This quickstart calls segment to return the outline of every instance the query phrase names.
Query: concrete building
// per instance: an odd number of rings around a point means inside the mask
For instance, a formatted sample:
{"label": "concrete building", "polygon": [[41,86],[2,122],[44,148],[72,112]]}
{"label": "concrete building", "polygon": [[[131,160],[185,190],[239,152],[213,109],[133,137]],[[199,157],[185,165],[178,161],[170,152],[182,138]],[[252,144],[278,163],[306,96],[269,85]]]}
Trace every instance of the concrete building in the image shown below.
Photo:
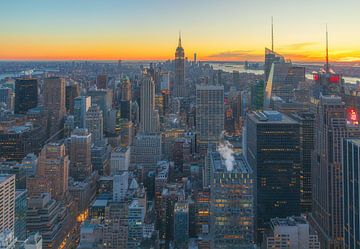
{"label": "concrete building", "polygon": [[90,176],[92,172],[91,155],[91,133],[89,133],[87,129],[75,129],[72,133],[70,139],[70,176],[74,178],[77,181],[81,181],[85,179]]}
{"label": "concrete building", "polygon": [[271,229],[268,233],[264,234],[262,249],[320,249],[320,243],[317,235],[304,217],[289,217],[285,218],[277,218],[271,219],[270,226]]}
{"label": "concrete building", "polygon": [[[36,177],[43,178],[49,182],[50,188],[47,192],[51,193],[52,198],[56,200],[61,201],[65,199],[68,189],[68,179],[69,165],[70,163],[69,158],[66,152],[64,144],[54,143],[49,143],[43,147],[38,159],[38,164]],[[34,186],[35,188],[38,186]]]}
{"label": "concrete building", "polygon": [[198,142],[198,147],[201,151],[205,152],[207,148],[208,142],[216,142],[219,140],[222,133],[224,129],[224,86],[216,85],[196,85],[196,130]]}
{"label": "concrete building", "polygon": [[39,232],[35,233],[36,234],[31,235],[25,240],[23,245],[24,249],[41,249],[43,248],[42,245],[43,242],[42,237]]}
{"label": "concrete building", "polygon": [[86,126],[86,114],[91,105],[91,97],[89,96],[79,96],[74,99],[74,127],[81,128],[85,128]]}
{"label": "concrete building", "polygon": [[150,75],[145,74],[140,87],[140,132],[147,134],[157,132],[159,131],[159,119],[157,111],[155,109],[155,87],[154,82]]}
{"label": "concrete building", "polygon": [[14,232],[15,212],[15,175],[0,174],[0,204],[1,202],[0,209],[0,232],[2,232],[6,229],[9,229],[12,233]]}
{"label": "concrete building", "polygon": [[0,233],[0,249],[15,249],[16,247],[16,242],[17,240],[14,234],[11,230],[6,228],[1,232]]}
{"label": "concrete building", "polygon": [[211,166],[210,208],[211,218],[210,231],[212,248],[248,248],[253,245],[254,239],[255,219],[255,193],[254,174],[252,169],[241,154],[233,154],[229,158],[219,146],[218,151],[212,152],[210,156]]}
{"label": "concrete building", "polygon": [[104,138],[103,129],[104,131],[103,122],[103,116],[102,112],[98,106],[96,105],[92,105],[88,110],[86,113],[86,119],[85,124],[86,122],[86,127],[91,134],[92,134],[91,139],[92,137],[92,143],[96,143],[101,142]]}
{"label": "concrete building", "polygon": [[124,171],[126,171],[129,169],[130,159],[130,148],[128,147],[117,147],[111,152],[110,165],[110,171],[112,175],[114,175]]}
{"label": "concrete building", "polygon": [[51,136],[59,132],[63,127],[64,118],[66,113],[65,98],[65,79],[57,77],[53,77],[44,79],[44,109],[48,118],[48,134]]}

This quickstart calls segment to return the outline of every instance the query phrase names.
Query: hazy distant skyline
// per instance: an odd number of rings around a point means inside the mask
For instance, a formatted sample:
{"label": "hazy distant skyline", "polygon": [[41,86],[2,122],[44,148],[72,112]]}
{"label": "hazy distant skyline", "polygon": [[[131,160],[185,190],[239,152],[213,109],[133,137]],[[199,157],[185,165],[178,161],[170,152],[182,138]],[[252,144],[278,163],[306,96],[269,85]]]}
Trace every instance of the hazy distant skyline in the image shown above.
{"label": "hazy distant skyline", "polygon": [[323,61],[325,50],[325,23],[329,26],[330,57],[331,61],[360,61],[360,36],[358,11],[360,7],[360,1],[356,0],[339,1],[335,0],[256,0],[252,1],[232,0],[217,1],[213,0],[187,0],[177,1],[155,0],[134,0],[130,1],[108,0],[74,0],[51,1],[45,0],[15,0],[0,2],[0,60],[114,60],[118,59],[129,60],[160,60],[173,59],[179,33],[181,29],[183,45],[187,57],[191,60],[195,51],[199,60],[263,60],[264,46],[271,47],[270,24],[271,16],[274,17],[275,50],[293,61]]}

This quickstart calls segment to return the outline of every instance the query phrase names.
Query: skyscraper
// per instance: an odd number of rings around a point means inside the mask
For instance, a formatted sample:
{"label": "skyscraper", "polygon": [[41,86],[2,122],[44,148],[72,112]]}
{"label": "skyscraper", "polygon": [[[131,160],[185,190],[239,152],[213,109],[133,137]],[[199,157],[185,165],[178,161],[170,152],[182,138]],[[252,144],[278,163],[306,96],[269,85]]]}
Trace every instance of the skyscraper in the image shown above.
{"label": "skyscraper", "polygon": [[54,200],[63,201],[66,196],[68,189],[69,158],[66,153],[64,144],[54,143],[49,143],[43,147],[38,159],[37,177],[42,178],[49,182],[50,187],[49,192]]}
{"label": "skyscraper", "polygon": [[14,232],[14,228],[15,208],[15,175],[0,174],[0,204],[1,202],[0,209],[0,233],[4,231],[5,229],[9,229],[10,231]]}
{"label": "skyscraper", "polygon": [[344,225],[343,218],[343,170],[341,146],[343,138],[353,138],[360,137],[360,128],[357,120],[355,123],[351,122],[352,116],[348,117],[345,109],[345,105],[341,98],[337,96],[321,96],[317,109],[315,125],[315,145],[312,160],[312,175],[313,185],[312,193],[313,197],[312,210],[309,220],[318,233],[321,244],[324,248],[335,249],[343,247],[343,229]]}
{"label": "skyscraper", "polygon": [[298,113],[292,114],[289,116],[300,123],[300,151],[301,159],[300,182],[300,198],[301,212],[306,213],[311,212],[312,200],[312,188],[311,173],[312,153],[314,148],[315,138],[315,114],[310,112],[302,112]]}
{"label": "skyscraper", "polygon": [[26,114],[27,111],[32,108],[36,107],[38,104],[38,83],[37,79],[28,79],[20,78],[15,80],[15,102],[14,113],[17,114]]}
{"label": "skyscraper", "polygon": [[264,70],[265,82],[267,82],[269,77],[270,71],[273,63],[276,62],[283,61],[284,59],[284,57],[283,56],[278,54],[272,50],[267,48],[265,48],[265,59]]}
{"label": "skyscraper", "polygon": [[44,79],[44,108],[48,117],[48,131],[50,136],[54,135],[62,128],[64,119],[66,113],[65,100],[65,82],[64,78],[54,77]]}
{"label": "skyscraper", "polygon": [[88,130],[92,135],[92,143],[102,142],[103,138],[103,117],[102,112],[98,106],[96,105],[92,105],[88,110],[86,113],[86,127]]}
{"label": "skyscraper", "polygon": [[181,39],[181,35],[179,35],[178,47],[176,48],[175,57],[175,62],[174,60],[175,66],[175,79],[173,89],[173,96],[176,97],[186,97],[185,75],[185,55],[183,47],[182,49]]}
{"label": "skyscraper", "polygon": [[257,242],[261,241],[261,232],[265,231],[269,226],[270,219],[276,217],[285,217],[300,214],[300,150],[299,123],[284,114],[274,111],[265,111],[263,112],[254,112],[247,115],[245,140],[246,144],[246,157],[252,168],[256,171],[257,179],[257,210],[256,214],[257,218],[257,229],[258,233]]}
{"label": "skyscraper", "polygon": [[79,96],[74,99],[74,126],[78,128],[85,128],[86,126],[86,113],[90,107],[91,105],[91,97],[89,96]]}
{"label": "skyscraper", "polygon": [[208,142],[217,142],[220,138],[221,134],[224,129],[224,87],[219,85],[196,85],[196,130],[198,142],[198,146],[202,151],[202,149],[206,150]]}
{"label": "skyscraper", "polygon": [[189,205],[187,201],[179,201],[175,203],[174,210],[174,248],[177,249],[185,249],[189,247],[188,243],[189,239]]}
{"label": "skyscraper", "polygon": [[84,180],[91,175],[92,171],[91,156],[91,133],[89,133],[87,129],[76,129],[71,133],[70,144],[70,176],[74,178],[76,181],[80,181]]}
{"label": "skyscraper", "polygon": [[210,153],[211,182],[210,193],[210,211],[211,217],[210,231],[212,242],[212,248],[250,248],[254,240],[254,230],[255,226],[254,221],[255,216],[254,203],[254,193],[255,188],[254,183],[254,176],[253,171],[241,154],[232,154],[231,158],[226,156],[220,149],[219,152],[215,151]]}
{"label": "skyscraper", "polygon": [[154,110],[155,104],[155,89],[154,82],[150,75],[145,74],[143,80],[141,84],[140,95],[140,131],[144,133],[151,133],[158,132],[158,127],[159,123],[158,118],[158,113]]}
{"label": "skyscraper", "polygon": [[360,226],[359,222],[360,206],[359,202],[360,198],[359,189],[360,175],[359,177],[360,161],[360,157],[359,153],[360,149],[360,139],[345,139],[342,146],[343,150],[343,165],[344,169],[343,176],[344,210],[344,247],[347,249],[355,249],[359,248],[360,242]]}
{"label": "skyscraper", "polygon": [[74,82],[66,86],[65,92],[66,98],[66,109],[70,114],[74,114],[74,101],[80,94],[80,88],[78,83]]}

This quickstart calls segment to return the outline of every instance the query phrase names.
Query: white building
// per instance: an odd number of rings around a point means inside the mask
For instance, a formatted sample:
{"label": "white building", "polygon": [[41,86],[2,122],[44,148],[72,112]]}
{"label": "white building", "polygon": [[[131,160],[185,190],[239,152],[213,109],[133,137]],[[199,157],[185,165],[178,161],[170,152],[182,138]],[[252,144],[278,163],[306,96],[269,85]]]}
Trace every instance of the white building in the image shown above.
{"label": "white building", "polygon": [[16,239],[13,232],[7,228],[1,232],[0,235],[0,249],[15,249]]}
{"label": "white building", "polygon": [[39,233],[35,233],[35,234],[28,237],[24,242],[24,249],[42,249],[42,241],[43,243],[42,237]]}
{"label": "white building", "polygon": [[265,249],[320,249],[320,243],[318,239],[318,235],[312,230],[307,221],[304,217],[288,217],[286,218],[277,218],[271,219],[270,225],[271,227],[271,231],[264,235],[263,245],[262,248]]}
{"label": "white building", "polygon": [[130,148],[128,147],[122,148],[124,147],[116,147],[111,153],[110,166],[110,170],[112,175],[118,174],[119,172],[126,171],[129,169],[130,159]]}

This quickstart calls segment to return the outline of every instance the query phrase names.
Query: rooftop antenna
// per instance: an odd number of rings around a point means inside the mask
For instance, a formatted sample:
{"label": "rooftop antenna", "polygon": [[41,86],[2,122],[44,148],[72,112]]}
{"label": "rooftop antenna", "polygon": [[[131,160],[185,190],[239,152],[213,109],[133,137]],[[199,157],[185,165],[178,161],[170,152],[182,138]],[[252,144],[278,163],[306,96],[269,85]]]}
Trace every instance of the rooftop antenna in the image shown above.
{"label": "rooftop antenna", "polygon": [[327,73],[329,72],[329,64],[328,49],[328,28],[326,23],[326,63],[325,67],[327,68],[325,68]]}
{"label": "rooftop antenna", "polygon": [[179,30],[179,38],[178,47],[181,47],[181,30]]}
{"label": "rooftop antenna", "polygon": [[274,51],[274,39],[273,24],[273,15],[271,18],[271,47],[273,53]]}

